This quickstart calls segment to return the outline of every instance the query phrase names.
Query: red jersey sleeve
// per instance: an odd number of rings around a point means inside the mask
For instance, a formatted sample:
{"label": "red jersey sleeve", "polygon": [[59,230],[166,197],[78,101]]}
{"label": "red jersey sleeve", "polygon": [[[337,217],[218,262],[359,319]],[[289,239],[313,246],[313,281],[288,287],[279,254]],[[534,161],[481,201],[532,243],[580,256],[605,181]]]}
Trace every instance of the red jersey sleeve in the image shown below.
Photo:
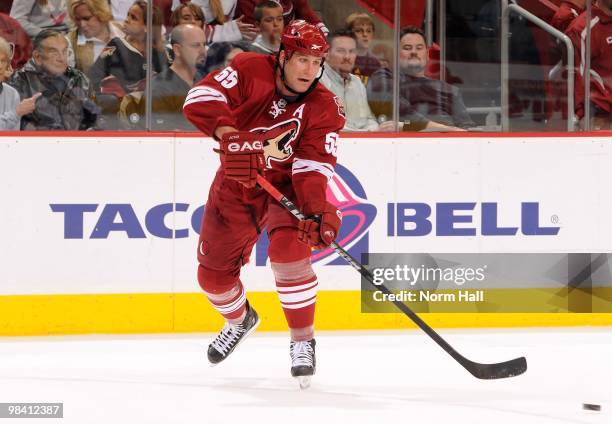
{"label": "red jersey sleeve", "polygon": [[557,29],[562,32],[566,31],[569,26],[575,18],[577,18],[582,11],[577,10],[578,8],[572,4],[565,2],[562,2],[557,11],[550,21],[550,24]]}
{"label": "red jersey sleeve", "polygon": [[250,76],[247,69],[249,58],[240,57],[244,54],[240,54],[235,57],[230,66],[220,70],[213,71],[191,89],[186,97],[183,107],[183,113],[190,122],[206,135],[214,137],[214,131],[221,126],[229,126],[238,127],[233,111],[246,99]]}
{"label": "red jersey sleeve", "polygon": [[295,153],[292,168],[292,180],[297,199],[298,205],[307,216],[322,213],[324,209],[326,198],[325,194],[328,182],[333,176],[337,158],[339,139],[339,131],[344,127],[345,121],[344,110],[336,97],[328,93],[309,104],[309,114],[310,118]]}

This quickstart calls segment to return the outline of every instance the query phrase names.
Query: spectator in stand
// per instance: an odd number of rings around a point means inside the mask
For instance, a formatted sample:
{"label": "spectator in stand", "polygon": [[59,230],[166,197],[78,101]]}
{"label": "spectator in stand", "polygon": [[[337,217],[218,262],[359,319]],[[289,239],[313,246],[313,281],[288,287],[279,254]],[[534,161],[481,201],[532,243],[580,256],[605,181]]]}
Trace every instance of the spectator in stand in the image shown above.
{"label": "spectator in stand", "polygon": [[[408,131],[422,130],[455,131],[470,127],[475,125],[469,116],[461,95],[458,89],[443,81],[431,79],[425,76],[428,59],[428,52],[423,31],[415,27],[404,27],[400,33],[400,94],[399,114],[402,121],[401,130]],[[378,102],[379,111],[389,116],[392,109],[392,88],[393,76],[388,69],[381,68],[371,76],[368,86],[368,97],[374,110],[372,100]],[[391,120],[380,124],[380,130],[393,131],[399,126]]]}
{"label": "spectator in stand", "polygon": [[[114,18],[114,22],[119,25],[122,23],[132,5],[134,0],[107,0],[111,8],[111,11]],[[158,8],[161,14],[163,23],[167,28],[170,23],[170,16],[171,18],[173,0],[153,0],[153,5]]]}
{"label": "spectator in stand", "polygon": [[122,23],[127,15],[129,10],[133,4],[133,0],[107,0],[111,8],[111,12],[114,18],[118,23]]}
{"label": "spectator in stand", "polygon": [[[98,87],[104,93],[106,88],[113,92],[118,98],[130,92],[143,90],[146,76],[146,60],[147,16],[146,12],[147,4],[146,0],[136,0],[129,11],[123,26],[125,38],[115,37],[105,46],[97,59],[91,67],[89,73],[90,78],[94,87]],[[153,37],[152,56],[153,72],[158,73],[167,68],[167,59],[161,34],[161,16],[159,10],[154,6],[152,23]]]}
{"label": "spectator in stand", "polygon": [[161,14],[162,19],[162,23],[168,32],[168,34],[171,29],[170,24],[171,19],[172,11],[173,0],[153,0],[153,5],[158,8]]}
{"label": "spectator in stand", "polygon": [[32,113],[35,108],[35,103],[40,94],[40,92],[27,99],[21,100],[18,92],[12,87],[4,82],[12,76],[11,57],[13,50],[10,44],[0,36],[0,130],[20,130],[20,124],[21,116]]}
{"label": "spectator in stand", "polygon": [[30,37],[35,37],[42,29],[53,29],[64,33],[68,32],[71,23],[67,11],[67,0],[18,0],[13,2],[10,14],[13,18],[17,20]]}
{"label": "spectator in stand", "polygon": [[193,2],[202,8],[205,18],[205,23],[212,26],[213,31],[212,38],[213,43],[222,41],[229,42],[239,41],[245,39],[249,41],[253,41],[257,34],[257,30],[252,22],[248,23],[244,22],[244,16],[238,15],[238,19],[233,19],[235,15],[237,0],[194,0]]}
{"label": "spectator in stand", "polygon": [[239,54],[244,52],[248,52],[249,50],[245,44],[235,43],[231,44],[229,49],[225,55],[221,67],[225,67],[229,66],[235,57]]}
{"label": "spectator in stand", "polygon": [[322,84],[335,94],[343,104],[346,116],[345,131],[374,131],[378,130],[378,124],[368,105],[366,89],[359,77],[350,73],[354,67],[357,54],[357,41],[355,35],[346,28],[329,34],[328,41],[330,48],[326,60],[323,74],[320,80]]}
{"label": "spectator in stand", "polygon": [[234,24],[230,24],[227,28],[223,26],[215,25],[209,25],[205,23],[206,19],[202,8],[193,2],[186,2],[177,6],[172,13],[170,22],[172,27],[182,24],[193,24],[201,27],[205,32],[207,39],[207,44],[225,42],[233,40],[239,40],[243,37],[237,32],[235,34],[224,29],[232,28]]}
{"label": "spectator in stand", "polygon": [[[182,108],[188,92],[194,83],[197,70],[206,60],[206,38],[204,30],[199,25],[183,24],[174,27],[170,35],[170,40],[174,53],[174,61],[168,69],[156,75],[152,80],[152,85],[156,88],[153,92],[152,114],[152,130],[192,131],[196,130],[190,122],[186,120],[182,113]],[[145,109],[145,98],[144,97],[138,102],[134,102],[125,112],[128,117],[134,112],[144,117]]]}
{"label": "spectator in stand", "polygon": [[198,71],[196,75],[196,80],[200,80],[206,75],[214,70],[224,68],[230,65],[231,62],[236,55],[240,53],[250,51],[250,44],[246,42],[237,42],[233,43],[215,43],[208,47],[206,63],[203,68],[198,67]]}
{"label": "spectator in stand", "polygon": [[31,39],[21,26],[18,21],[6,14],[0,12],[0,36],[6,40],[13,49],[12,60],[11,64],[13,69],[19,69],[30,59],[32,50]]}
{"label": "spectator in stand", "polygon": [[375,25],[373,20],[367,13],[351,13],[346,20],[346,28],[355,35],[357,42],[357,57],[355,62],[355,66],[352,72],[361,78],[362,82],[366,85],[370,76],[382,66],[378,58],[371,52],[372,42],[375,36]]}
{"label": "spectator in stand", "polygon": [[33,42],[34,49],[32,59],[12,76],[10,83],[18,92],[21,99],[30,99],[42,93],[35,101],[35,109],[30,113],[21,117],[21,130],[85,130],[95,128],[99,113],[99,109],[93,101],[93,91],[87,77],[80,71],[68,66],[68,42],[62,33],[51,29],[45,29],[38,33]]}
{"label": "spectator in stand", "polygon": [[69,32],[68,37],[74,52],[75,63],[75,67],[86,74],[88,74],[91,67],[100,55],[106,45],[114,38],[120,38],[124,37],[123,32],[112,21],[112,15],[107,0],[70,0],[69,11],[72,21],[76,24],[76,28]]}
{"label": "spectator in stand", "polygon": [[252,51],[265,54],[276,54],[280,46],[280,37],[284,28],[283,10],[278,2],[271,0],[267,0],[255,7],[254,16],[257,26],[259,30],[259,34],[250,47]]}
{"label": "spectator in stand", "polygon": [[[314,10],[312,9],[307,0],[279,0],[277,1],[282,7],[285,26],[293,20],[301,19],[315,25],[321,29],[326,36],[329,32],[328,29]],[[237,16],[244,15],[244,23],[255,23],[254,10],[256,6],[265,0],[238,0],[236,11]]]}
{"label": "spectator in stand", "polygon": [[174,9],[172,13],[170,22],[172,28],[179,25],[185,24],[189,24],[196,25],[204,29],[205,27],[205,21],[204,14],[202,8],[194,3],[190,2],[186,2],[179,5]]}
{"label": "spectator in stand", "polygon": [[565,32],[574,19],[578,17],[585,9],[586,0],[562,0],[558,10],[551,19],[550,24],[561,32]]}
{"label": "spectator in stand", "polygon": [[[97,100],[103,109],[104,117],[102,124],[103,128],[117,128],[118,124],[116,120],[125,100],[128,104],[132,99],[125,99],[129,95],[134,95],[137,101],[142,95],[146,87],[147,65],[147,54],[151,55],[152,71],[151,76],[164,70],[169,66],[162,35],[162,21],[159,9],[153,7],[152,12],[153,18],[152,25],[152,43],[151,50],[147,53],[147,2],[143,0],[138,0],[133,3],[127,15],[122,28],[125,34],[125,38],[113,38],[104,48],[90,69],[89,76],[98,93]],[[129,122],[125,127],[143,129],[144,122]],[[132,117],[137,120],[140,115],[136,114]]]}
{"label": "spectator in stand", "polygon": [[[590,117],[591,130],[612,130],[612,69],[612,22],[612,0],[597,0],[592,8],[590,56]],[[569,27],[566,33],[572,41],[575,49],[576,65],[577,70],[576,75],[575,94],[576,114],[581,119],[585,119],[584,67],[585,69],[586,25],[587,13],[583,12]]]}

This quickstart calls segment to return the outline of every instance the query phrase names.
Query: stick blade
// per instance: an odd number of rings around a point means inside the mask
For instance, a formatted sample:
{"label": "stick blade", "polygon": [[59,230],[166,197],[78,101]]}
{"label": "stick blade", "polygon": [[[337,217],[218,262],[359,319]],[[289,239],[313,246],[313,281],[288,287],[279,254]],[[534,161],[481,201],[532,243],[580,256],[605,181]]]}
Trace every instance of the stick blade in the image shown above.
{"label": "stick blade", "polygon": [[469,361],[469,364],[464,364],[464,367],[475,377],[481,379],[499,379],[517,376],[523,374],[527,369],[527,362],[525,357],[521,357],[505,362],[491,364],[482,364]]}

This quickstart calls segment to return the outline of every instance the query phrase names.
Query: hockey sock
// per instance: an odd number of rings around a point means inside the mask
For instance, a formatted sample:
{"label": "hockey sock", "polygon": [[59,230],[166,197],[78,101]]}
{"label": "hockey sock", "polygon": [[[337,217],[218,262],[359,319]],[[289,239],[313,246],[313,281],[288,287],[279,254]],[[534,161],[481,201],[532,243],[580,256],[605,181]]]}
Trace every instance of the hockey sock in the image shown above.
{"label": "hockey sock", "polygon": [[224,293],[213,293],[205,292],[208,299],[213,307],[229,322],[233,324],[239,324],[244,320],[246,313],[246,298],[242,284],[240,282],[237,286]]}
{"label": "hockey sock", "polygon": [[317,278],[312,269],[310,262],[310,257],[302,260],[286,263],[280,263],[270,262],[275,275],[277,291],[288,325],[291,331],[291,338],[295,341],[305,341],[314,338],[314,326],[313,328],[317,286],[318,285]]}
{"label": "hockey sock", "polygon": [[227,273],[208,269],[201,265],[198,267],[198,280],[201,286],[212,306],[229,322],[233,324],[238,324],[242,322],[246,314],[246,298],[243,286],[239,278],[232,276]]}

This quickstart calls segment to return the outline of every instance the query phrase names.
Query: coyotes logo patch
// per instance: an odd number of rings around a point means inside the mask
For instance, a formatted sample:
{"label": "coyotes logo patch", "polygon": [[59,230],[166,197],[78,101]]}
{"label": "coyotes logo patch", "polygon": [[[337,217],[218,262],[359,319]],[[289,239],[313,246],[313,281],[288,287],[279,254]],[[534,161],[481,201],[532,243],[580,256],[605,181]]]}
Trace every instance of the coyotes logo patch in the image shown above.
{"label": "coyotes logo patch", "polygon": [[271,169],[273,161],[280,162],[285,161],[291,157],[293,153],[293,143],[299,134],[300,126],[300,121],[296,119],[291,119],[268,128],[263,127],[252,129],[251,132],[258,134],[265,134],[263,141],[264,154],[266,161],[266,166]]}

